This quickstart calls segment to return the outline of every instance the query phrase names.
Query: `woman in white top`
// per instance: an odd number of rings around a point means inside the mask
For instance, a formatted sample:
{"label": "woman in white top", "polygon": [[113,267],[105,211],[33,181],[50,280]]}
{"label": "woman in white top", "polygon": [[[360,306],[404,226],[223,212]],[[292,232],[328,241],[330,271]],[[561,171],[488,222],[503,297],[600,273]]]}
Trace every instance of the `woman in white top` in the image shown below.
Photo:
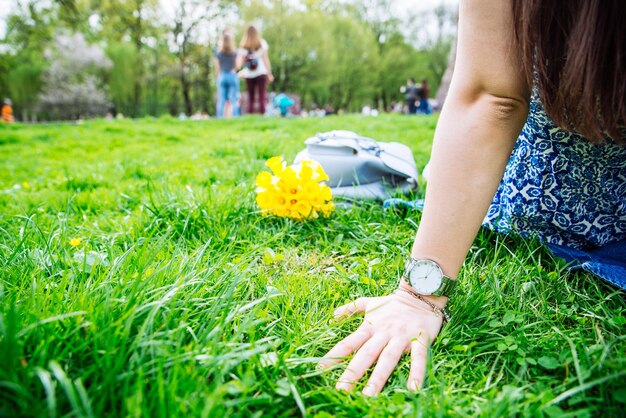
{"label": "woman in white top", "polygon": [[258,30],[253,25],[249,25],[245,33],[240,44],[240,53],[238,59],[238,67],[243,66],[239,74],[241,77],[246,79],[248,94],[248,104],[247,109],[248,113],[255,113],[255,101],[258,92],[259,105],[256,113],[264,114],[266,105],[266,94],[267,82],[271,83],[274,79],[268,54],[269,47],[267,43],[261,36]]}

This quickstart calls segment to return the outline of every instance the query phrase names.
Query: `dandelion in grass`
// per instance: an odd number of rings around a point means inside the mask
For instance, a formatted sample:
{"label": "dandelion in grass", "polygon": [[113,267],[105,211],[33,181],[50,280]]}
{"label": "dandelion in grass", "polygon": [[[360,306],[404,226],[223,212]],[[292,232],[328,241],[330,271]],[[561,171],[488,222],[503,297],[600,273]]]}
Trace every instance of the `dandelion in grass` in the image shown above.
{"label": "dandelion in grass", "polygon": [[72,247],[76,247],[80,245],[82,241],[82,238],[78,237],[76,238],[71,238],[69,242],[69,243]]}
{"label": "dandelion in grass", "polygon": [[282,157],[273,157],[266,161],[266,165],[272,172],[263,171],[256,178],[257,193],[256,202],[264,215],[272,215],[299,220],[319,217],[320,213],[324,218],[330,216],[334,209],[331,190],[326,184],[328,177],[319,163],[312,160],[305,160],[298,164],[287,166]]}

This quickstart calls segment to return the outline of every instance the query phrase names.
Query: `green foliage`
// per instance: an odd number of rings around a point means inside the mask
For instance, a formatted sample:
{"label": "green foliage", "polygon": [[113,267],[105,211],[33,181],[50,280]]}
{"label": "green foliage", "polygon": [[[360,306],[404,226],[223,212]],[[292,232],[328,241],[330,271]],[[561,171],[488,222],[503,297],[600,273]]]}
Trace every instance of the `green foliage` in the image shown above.
{"label": "green foliage", "polygon": [[244,10],[244,16],[260,16],[264,24],[264,36],[270,45],[270,57],[277,79],[275,88],[279,91],[288,91],[301,92],[306,103],[315,102],[320,106],[330,102],[337,108],[342,108],[353,111],[359,110],[364,103],[372,100],[374,88],[378,81],[378,52],[374,41],[367,27],[351,18],[339,15],[325,14],[316,9],[299,12],[278,5],[261,7],[253,2],[254,7]]}
{"label": "green foliage", "polygon": [[8,73],[7,80],[10,96],[16,105],[16,110],[21,109],[24,114],[33,110],[37,102],[37,98],[42,86],[42,76],[45,67],[42,58],[35,56],[28,56],[25,54],[20,54],[14,59],[12,59]]}
{"label": "green foliage", "polygon": [[[359,110],[363,103],[369,101],[374,93],[378,78],[377,64],[378,60],[378,52],[374,41],[368,29],[353,19],[346,17],[336,17],[333,25],[329,30],[331,36],[328,44],[332,49],[330,54],[331,58],[328,64],[330,68],[330,81],[329,90],[332,98],[337,107],[353,110]],[[341,44],[341,48],[335,47]]]}
{"label": "green foliage", "polygon": [[158,43],[158,38],[162,33],[156,19],[157,13],[157,0],[136,0],[132,1],[114,0],[103,0],[98,3],[102,26],[102,34],[105,39],[119,43],[129,39],[134,48],[135,60],[131,63],[134,67],[134,74],[132,90],[133,100],[129,114],[133,116],[145,115],[144,97],[145,89],[148,79],[146,75],[146,68],[151,56],[148,52],[146,42]]}
{"label": "green foliage", "polygon": [[107,55],[111,61],[112,65],[108,78],[109,93],[112,100],[118,111],[127,114],[132,114],[134,102],[134,82],[138,75],[137,69],[135,64],[137,59],[137,51],[133,44],[127,43],[111,43],[107,49]]}
{"label": "green foliage", "polygon": [[[359,296],[383,295],[393,289],[421,217],[416,213],[385,212],[375,203],[339,210],[332,217],[303,223],[260,216],[254,202],[254,179],[267,158],[281,153],[290,161],[311,133],[347,127],[377,139],[407,143],[414,151],[419,168],[426,164],[437,118],[384,115],[377,118],[349,116],[308,119],[245,118],[225,121],[182,122],[169,117],[155,120],[90,121],[80,125],[0,126],[0,397],[0,416],[309,416],[313,417],[498,416],[620,416],[626,403],[625,295],[588,274],[568,272],[539,245],[482,231],[474,243],[460,277],[460,287],[450,306],[453,316],[433,345],[425,388],[415,395],[405,389],[409,360],[405,357],[378,398],[335,392],[332,387],[342,370],[317,371],[317,359],[359,324],[358,318],[339,323],[331,321],[333,308]],[[75,248],[70,244],[71,238],[83,238]]]}
{"label": "green foliage", "polygon": [[398,21],[391,19],[384,22],[361,20],[359,12],[351,9],[340,11],[312,2],[303,10],[299,10],[280,1],[270,2],[253,1],[241,10],[244,21],[262,21],[264,30],[263,35],[270,45],[270,56],[276,79],[273,87],[278,91],[299,92],[307,105],[312,101],[318,104],[332,103],[336,108],[344,108],[352,111],[360,109],[363,104],[386,106],[392,100],[402,99],[398,89],[410,77],[430,79],[433,90],[437,88],[439,80],[429,64],[430,51],[417,51],[398,31]]}
{"label": "green foliage", "polygon": [[31,117],[35,109],[38,95],[41,89],[43,72],[46,67],[43,55],[46,44],[52,37],[54,17],[52,8],[48,5],[44,5],[33,0],[20,3],[20,13],[12,14],[7,17],[7,32],[5,38],[6,45],[10,48],[8,53],[1,56],[4,65],[7,69],[6,81],[9,89],[5,94],[10,95],[13,101],[15,113],[24,119]]}
{"label": "green foliage", "polygon": [[300,94],[305,106],[330,104],[350,111],[359,110],[364,104],[386,108],[392,100],[401,99],[398,90],[408,77],[428,78],[434,94],[446,63],[449,41],[443,38],[418,45],[401,30],[408,18],[390,15],[390,0],[373,0],[366,2],[319,1],[254,0],[233,2],[218,0],[182,0],[174,2],[171,19],[161,19],[158,0],[62,0],[51,2],[24,0],[7,19],[7,54],[0,54],[0,67],[8,67],[5,84],[14,100],[16,115],[23,118],[53,116],[36,111],[42,83],[41,78],[48,66],[42,51],[50,47],[53,34],[82,34],[89,44],[104,46],[114,68],[101,77],[105,83],[117,110],[131,116],[191,113],[213,110],[215,99],[215,77],[212,73],[212,50],[222,29],[231,22],[238,26],[237,39],[241,35],[244,22],[259,22],[270,45],[270,57],[276,79],[270,90]]}
{"label": "green foliage", "polygon": [[81,33],[74,33],[69,35],[57,34],[54,40],[46,50],[45,55],[49,65],[43,76],[43,87],[38,99],[38,107],[46,114],[55,119],[66,119],[103,116],[110,106],[102,81],[102,74],[111,67],[111,63],[100,46],[88,44]]}
{"label": "green foliage", "polygon": [[[408,79],[412,77],[418,80],[425,77],[431,80],[435,81],[427,68],[428,54],[417,51],[406,43],[402,37],[397,34],[387,41],[383,46],[380,62],[380,81],[379,85],[382,99],[384,103],[388,105],[393,100],[399,101],[404,101],[404,97],[399,90],[400,86],[404,85]],[[439,83],[431,83],[431,88],[434,90]]]}

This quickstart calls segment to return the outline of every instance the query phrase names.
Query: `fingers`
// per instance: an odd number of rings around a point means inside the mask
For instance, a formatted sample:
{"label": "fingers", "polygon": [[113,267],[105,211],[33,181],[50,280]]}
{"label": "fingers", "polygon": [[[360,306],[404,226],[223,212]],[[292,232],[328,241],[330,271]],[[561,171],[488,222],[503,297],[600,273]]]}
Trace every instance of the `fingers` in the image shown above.
{"label": "fingers", "polygon": [[359,298],[345,305],[339,307],[334,311],[334,315],[335,319],[339,319],[346,316],[350,316],[359,313],[365,312],[366,306],[367,306],[367,302],[369,298]]}
{"label": "fingers", "polygon": [[376,365],[368,382],[363,391],[366,396],[374,396],[380,392],[400,360],[404,352],[407,345],[392,339],[382,352],[379,357]]}
{"label": "fingers", "polygon": [[336,364],[346,357],[360,349],[361,347],[371,336],[370,332],[366,331],[361,328],[359,329],[335,345],[324,357],[328,361],[321,361],[320,366],[325,368]]}
{"label": "fingers", "polygon": [[421,389],[424,379],[426,370],[428,351],[428,345],[421,339],[414,339],[411,343],[411,365],[407,385],[409,390],[415,391]]}
{"label": "fingers", "polygon": [[353,389],[354,385],[376,361],[390,339],[386,336],[376,336],[366,341],[361,348],[357,352],[352,360],[340,378],[335,389],[350,391]]}

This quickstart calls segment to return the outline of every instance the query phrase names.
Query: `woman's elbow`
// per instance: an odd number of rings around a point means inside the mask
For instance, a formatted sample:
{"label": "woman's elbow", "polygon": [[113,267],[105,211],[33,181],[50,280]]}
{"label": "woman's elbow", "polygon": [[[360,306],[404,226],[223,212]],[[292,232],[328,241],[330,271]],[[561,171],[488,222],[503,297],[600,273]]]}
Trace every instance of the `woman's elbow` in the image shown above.
{"label": "woman's elbow", "polygon": [[508,125],[512,123],[518,125],[523,124],[528,116],[529,104],[529,100],[523,96],[504,96],[491,93],[483,93],[474,96],[468,105],[474,105],[481,109],[483,115],[494,123],[499,124],[504,124]]}
{"label": "woman's elbow", "polygon": [[525,121],[527,117],[529,109],[529,100],[522,96],[500,96],[489,93],[485,93],[480,95],[479,99],[482,104],[487,107],[490,116],[496,121],[506,122],[515,121]]}

